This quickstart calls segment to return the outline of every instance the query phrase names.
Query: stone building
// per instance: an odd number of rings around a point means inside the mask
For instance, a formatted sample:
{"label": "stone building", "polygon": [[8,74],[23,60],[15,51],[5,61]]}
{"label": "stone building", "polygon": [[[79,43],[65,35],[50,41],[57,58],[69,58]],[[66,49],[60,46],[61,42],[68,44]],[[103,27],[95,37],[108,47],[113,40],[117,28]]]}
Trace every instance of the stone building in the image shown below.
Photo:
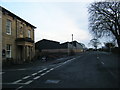
{"label": "stone building", "polygon": [[80,53],[84,51],[85,47],[84,44],[80,43],[76,42],[78,41],[68,42],[63,43],[59,44],[61,43],[56,41],[44,39],[42,40],[41,40],[35,43],[35,47],[37,51],[38,50],[41,52],[58,53],[68,53],[72,50],[76,53]]}
{"label": "stone building", "polygon": [[34,30],[36,27],[26,21],[18,16],[14,14],[6,9],[2,7],[0,7],[2,9],[0,9],[1,14],[2,26],[2,52],[1,50],[2,54],[2,62],[4,63],[10,61],[8,62],[17,63],[21,63],[27,61],[31,61],[33,58],[35,54],[35,50],[34,35]]}

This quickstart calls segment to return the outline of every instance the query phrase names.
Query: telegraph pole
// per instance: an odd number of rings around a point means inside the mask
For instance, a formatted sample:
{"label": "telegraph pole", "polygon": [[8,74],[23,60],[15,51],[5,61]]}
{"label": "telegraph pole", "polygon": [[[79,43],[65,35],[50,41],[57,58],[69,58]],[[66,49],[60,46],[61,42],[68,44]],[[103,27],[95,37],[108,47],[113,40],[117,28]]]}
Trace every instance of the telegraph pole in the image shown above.
{"label": "telegraph pole", "polygon": [[73,33],[72,35],[72,51],[73,49]]}

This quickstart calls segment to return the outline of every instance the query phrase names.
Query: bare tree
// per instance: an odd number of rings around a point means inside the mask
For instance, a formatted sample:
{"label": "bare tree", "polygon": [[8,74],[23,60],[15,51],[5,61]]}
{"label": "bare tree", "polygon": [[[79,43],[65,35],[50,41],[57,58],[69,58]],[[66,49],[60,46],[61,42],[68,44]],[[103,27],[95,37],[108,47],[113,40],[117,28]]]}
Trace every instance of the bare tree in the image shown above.
{"label": "bare tree", "polygon": [[105,36],[111,36],[115,37],[116,40],[119,48],[120,48],[120,1],[112,1],[110,2],[95,2],[90,4],[88,11],[90,15],[89,20],[89,28],[93,35],[94,35],[99,38]]}
{"label": "bare tree", "polygon": [[93,39],[91,39],[89,43],[91,45],[97,50],[97,47],[101,44],[99,40],[95,38]]}

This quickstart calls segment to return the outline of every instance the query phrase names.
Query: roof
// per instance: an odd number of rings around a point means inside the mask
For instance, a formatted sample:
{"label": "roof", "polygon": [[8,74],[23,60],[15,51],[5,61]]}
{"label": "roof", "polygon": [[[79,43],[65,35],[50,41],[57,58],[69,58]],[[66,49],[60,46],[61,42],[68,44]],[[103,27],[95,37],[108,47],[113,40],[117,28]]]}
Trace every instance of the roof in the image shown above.
{"label": "roof", "polygon": [[8,12],[9,15],[15,17],[20,20],[24,22],[34,28],[36,28],[36,27],[26,21],[18,16],[14,14],[8,10],[4,8],[1,6],[0,7],[1,9],[2,7],[2,12]]}
{"label": "roof", "polygon": [[60,43],[56,41],[55,41],[44,39],[41,40],[35,43],[35,48],[40,50],[43,49],[59,49],[60,47]]}

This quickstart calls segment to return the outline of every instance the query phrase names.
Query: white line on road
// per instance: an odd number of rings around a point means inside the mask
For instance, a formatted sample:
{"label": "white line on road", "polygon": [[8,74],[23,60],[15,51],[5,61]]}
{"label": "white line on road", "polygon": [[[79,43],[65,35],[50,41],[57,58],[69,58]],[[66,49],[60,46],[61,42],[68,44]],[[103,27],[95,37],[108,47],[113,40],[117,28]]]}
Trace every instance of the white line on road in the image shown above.
{"label": "white line on road", "polygon": [[51,68],[50,71],[54,70],[54,68]]}
{"label": "white line on road", "polygon": [[26,84],[24,83],[0,83],[1,84],[9,84],[7,85],[13,84],[24,85]]}
{"label": "white line on road", "polygon": [[37,74],[39,73],[33,73],[32,76],[36,75]]}
{"label": "white line on road", "polygon": [[46,68],[43,69],[37,72],[38,73],[40,73],[48,69]]}
{"label": "white line on road", "polygon": [[100,63],[105,64],[103,62]]}
{"label": "white line on road", "polygon": [[38,77],[32,78],[35,80],[39,78],[40,78],[40,76],[36,76]]}
{"label": "white line on road", "polygon": [[18,80],[12,83],[14,83],[15,84],[23,80]]}
{"label": "white line on road", "polygon": [[18,70],[27,70],[25,69],[15,69]]}
{"label": "white line on road", "polygon": [[37,72],[40,73],[45,70],[41,70]]}
{"label": "white line on road", "polygon": [[0,72],[0,74],[4,74],[6,72]]}
{"label": "white line on road", "polygon": [[22,86],[19,87],[15,90],[18,90],[24,87]]}
{"label": "white line on road", "polygon": [[52,70],[48,70],[48,71],[45,72],[48,73]]}
{"label": "white line on road", "polygon": [[42,69],[45,70],[47,70],[47,68]]}
{"label": "white line on road", "polygon": [[25,76],[27,77],[23,77],[23,79],[26,79],[30,77],[31,76]]}
{"label": "white line on road", "polygon": [[71,61],[77,58],[73,58],[69,60],[71,60]]}
{"label": "white line on road", "polygon": [[32,80],[27,81],[25,84],[29,84],[34,81]]}
{"label": "white line on road", "polygon": [[46,73],[47,72],[43,73],[42,72],[41,76],[45,75]]}
{"label": "white line on road", "polygon": [[99,59],[98,55],[97,58],[98,59]]}

